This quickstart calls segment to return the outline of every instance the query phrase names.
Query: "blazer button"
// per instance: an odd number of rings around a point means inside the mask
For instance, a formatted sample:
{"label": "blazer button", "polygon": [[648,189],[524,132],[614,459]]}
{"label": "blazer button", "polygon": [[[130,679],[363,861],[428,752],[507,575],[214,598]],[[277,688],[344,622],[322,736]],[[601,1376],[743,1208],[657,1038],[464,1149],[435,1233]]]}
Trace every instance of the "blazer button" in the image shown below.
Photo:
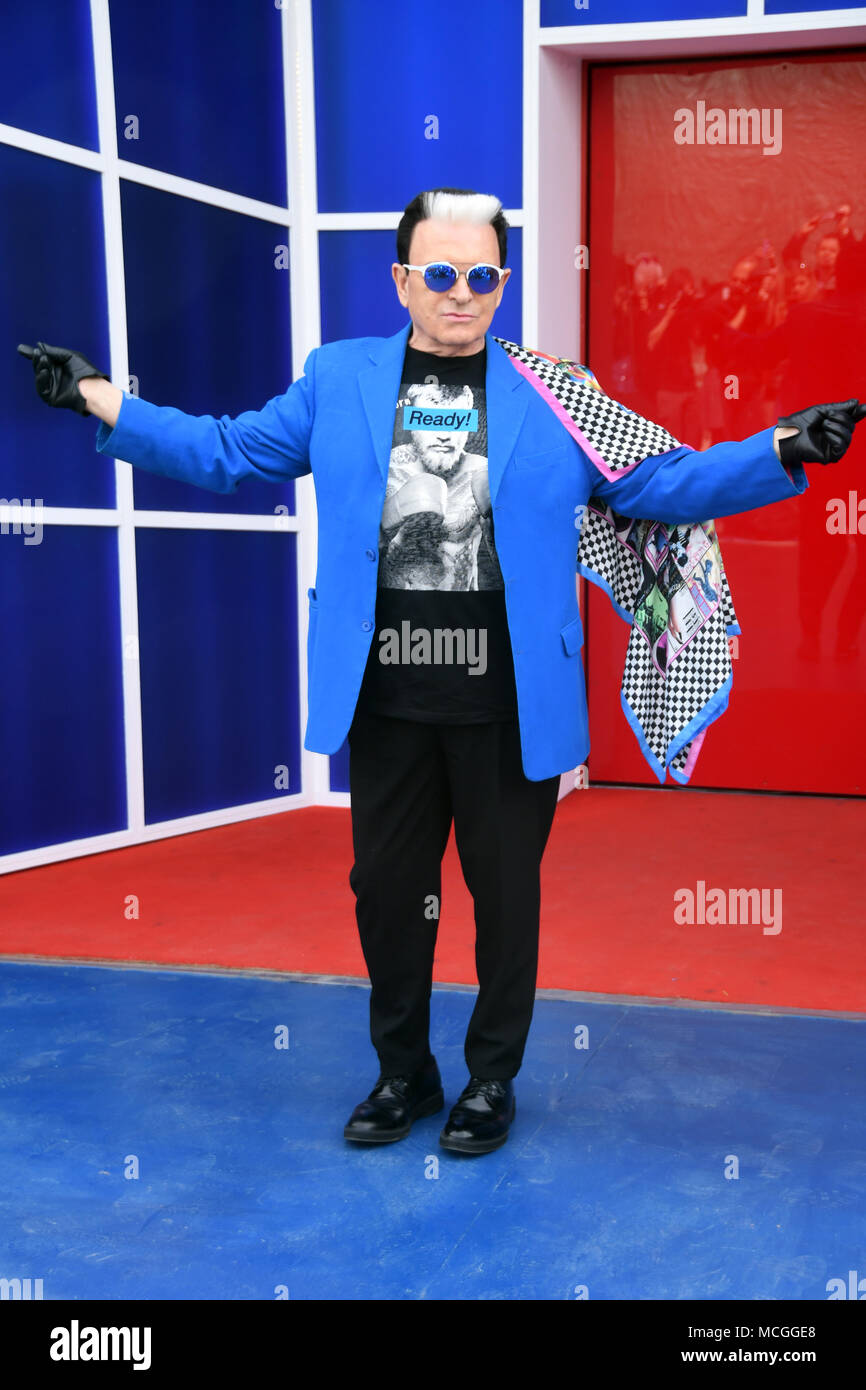
{"label": "blazer button", "polygon": [[362,630],[366,631],[370,631],[373,627],[373,623],[369,620],[363,620],[362,625]]}
{"label": "blazer button", "polygon": [[367,558],[373,562],[376,558],[376,552],[371,549],[367,549],[365,553]]}

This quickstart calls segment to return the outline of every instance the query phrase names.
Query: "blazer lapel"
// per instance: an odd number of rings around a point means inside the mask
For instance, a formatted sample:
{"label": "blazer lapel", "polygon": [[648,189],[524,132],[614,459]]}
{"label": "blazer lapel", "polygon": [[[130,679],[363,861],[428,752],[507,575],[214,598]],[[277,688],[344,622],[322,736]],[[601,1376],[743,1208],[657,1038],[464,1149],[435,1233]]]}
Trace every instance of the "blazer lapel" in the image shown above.
{"label": "blazer lapel", "polygon": [[[513,366],[509,357],[488,331],[485,337],[487,351],[486,390],[488,458],[488,476],[491,499],[495,499],[506,466],[514,450],[528,407],[531,389]],[[371,365],[360,372],[358,380],[378,467],[383,481],[387,478],[393,437],[395,405],[398,397],[406,348],[412,325],[410,320],[398,333],[377,343],[369,352]]]}
{"label": "blazer lapel", "polygon": [[492,334],[488,332],[485,338],[487,349],[486,384],[488,477],[491,499],[495,500],[505,469],[514,451],[526,415],[533,390],[513,365],[507,353],[495,341]]}
{"label": "blazer lapel", "polygon": [[412,327],[411,321],[396,334],[376,344],[369,353],[372,365],[359,372],[358,380],[379,470],[383,480],[387,479],[394,430],[395,410],[398,397],[407,341]]}

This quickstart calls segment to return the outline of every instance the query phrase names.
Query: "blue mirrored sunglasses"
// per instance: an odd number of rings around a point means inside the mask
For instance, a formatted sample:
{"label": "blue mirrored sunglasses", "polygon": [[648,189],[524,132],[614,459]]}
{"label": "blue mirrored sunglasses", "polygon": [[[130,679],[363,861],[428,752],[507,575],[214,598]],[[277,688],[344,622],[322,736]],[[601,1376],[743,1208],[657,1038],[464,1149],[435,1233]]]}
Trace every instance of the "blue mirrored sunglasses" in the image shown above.
{"label": "blue mirrored sunglasses", "polygon": [[[430,290],[437,293],[447,291],[455,285],[461,272],[449,262],[435,262],[424,265],[413,265],[405,263],[403,267],[409,270],[417,270],[423,273],[425,283]],[[478,263],[465,272],[467,283],[474,293],[488,294],[497,288],[505,270],[492,264]]]}

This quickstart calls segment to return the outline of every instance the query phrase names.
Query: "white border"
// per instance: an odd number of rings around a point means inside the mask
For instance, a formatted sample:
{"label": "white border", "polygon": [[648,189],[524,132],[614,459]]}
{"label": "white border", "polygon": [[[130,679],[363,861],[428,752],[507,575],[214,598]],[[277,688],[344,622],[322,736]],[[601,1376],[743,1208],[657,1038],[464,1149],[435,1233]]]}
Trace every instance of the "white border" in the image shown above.
{"label": "white border", "polygon": [[[113,383],[128,386],[129,372],[122,226],[115,118],[115,99],[108,0],[91,0],[91,12],[99,142],[103,163],[101,182],[105,247],[104,254],[110,351],[110,375]],[[127,816],[126,837],[137,840],[145,826],[142,728],[133,482],[131,465],[115,460],[117,526],[121,672],[122,677]]]}
{"label": "white border", "polygon": [[[763,0],[748,0],[747,14],[743,16],[602,24],[583,24],[571,26],[554,26],[540,30],[540,44],[546,47],[566,45],[577,47],[588,56],[601,56],[593,50],[599,44],[605,56],[623,56],[619,50],[624,46],[660,40],[672,54],[680,51],[678,45],[697,39],[708,39],[716,52],[721,51],[718,39],[736,40],[735,52],[741,50],[740,40],[746,35],[754,39],[768,39],[771,46],[783,39],[805,34],[823,41],[825,46],[832,42],[829,32],[862,26],[866,20],[866,7],[843,10],[813,11],[768,16],[763,13]],[[535,4],[537,0],[524,0],[525,4]],[[591,7],[598,0],[590,0]]]}
{"label": "white border", "polygon": [[[321,343],[320,291],[317,215],[317,185],[313,52],[311,0],[294,0],[282,8],[282,44],[288,204],[295,211],[289,240],[293,361],[293,381],[301,377],[307,354]],[[299,712],[301,731],[306,727],[308,712],[307,636],[309,617],[307,590],[315,584],[317,553],[317,514],[315,486],[311,475],[296,479],[296,509],[299,527],[296,566],[297,581]],[[301,746],[301,783],[305,796],[318,804],[331,802],[329,757],[313,753]],[[348,804],[347,794],[339,794],[339,804]]]}
{"label": "white border", "polygon": [[[539,71],[540,15],[540,0],[524,0],[523,20],[522,145],[522,295],[521,342],[540,347],[539,328],[539,201],[540,197],[538,156],[541,145],[539,126],[540,114],[540,75]],[[512,223],[512,214],[507,214],[508,221]]]}
{"label": "white border", "polygon": [[[221,514],[136,510],[133,517],[135,527],[174,529],[238,530],[274,532],[298,531],[299,517],[282,514],[251,514],[233,513]],[[0,498],[0,529],[35,525],[122,526],[123,517],[120,509],[106,509],[35,505],[24,500],[18,505]],[[129,464],[119,463],[119,467],[128,468]]]}

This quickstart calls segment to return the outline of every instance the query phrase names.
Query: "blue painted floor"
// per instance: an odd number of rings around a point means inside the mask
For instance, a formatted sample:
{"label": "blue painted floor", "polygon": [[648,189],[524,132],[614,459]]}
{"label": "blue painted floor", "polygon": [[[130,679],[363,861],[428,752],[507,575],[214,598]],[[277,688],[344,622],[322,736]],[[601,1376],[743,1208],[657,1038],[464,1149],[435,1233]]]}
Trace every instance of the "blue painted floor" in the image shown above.
{"label": "blue painted floor", "polygon": [[[434,991],[432,1043],[445,1081],[446,1111],[418,1122],[407,1140],[376,1148],[348,1145],[341,1130],[354,1105],[370,1091],[378,1070],[367,1032],[369,991],[362,985],[205,973],[1,962],[0,978],[0,1277],[42,1279],[44,1299],[274,1299],[282,1286],[292,1300],[574,1299],[582,1289],[590,1299],[827,1299],[827,1280],[866,1273],[866,1022],[822,1017],[773,1016],[539,997],[523,1069],[516,1080],[517,1116],[507,1145],[490,1155],[466,1158],[440,1150],[437,1135],[467,1078],[462,1045],[474,995],[462,990]],[[575,1028],[588,1026],[588,1048],[575,1049]],[[288,1048],[273,1046],[280,1026],[288,1029]]]}

